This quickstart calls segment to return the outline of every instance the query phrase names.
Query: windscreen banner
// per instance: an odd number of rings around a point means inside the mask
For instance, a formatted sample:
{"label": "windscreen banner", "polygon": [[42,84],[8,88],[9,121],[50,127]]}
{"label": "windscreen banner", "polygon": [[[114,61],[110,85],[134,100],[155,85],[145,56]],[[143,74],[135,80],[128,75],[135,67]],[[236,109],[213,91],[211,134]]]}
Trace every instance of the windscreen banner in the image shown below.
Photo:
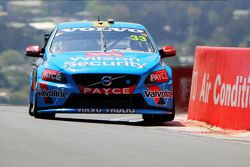
{"label": "windscreen banner", "polygon": [[204,121],[212,125],[230,129],[235,129],[250,130],[250,58],[250,48],[217,47],[197,46],[195,53],[195,61],[193,71],[188,113],[188,118],[192,120]]}

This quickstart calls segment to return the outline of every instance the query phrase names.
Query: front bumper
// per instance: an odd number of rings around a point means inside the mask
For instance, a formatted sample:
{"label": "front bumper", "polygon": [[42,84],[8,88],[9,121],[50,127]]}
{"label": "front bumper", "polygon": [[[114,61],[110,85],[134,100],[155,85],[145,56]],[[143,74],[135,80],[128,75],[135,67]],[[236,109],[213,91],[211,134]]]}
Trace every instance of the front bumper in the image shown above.
{"label": "front bumper", "polygon": [[143,84],[139,84],[135,87],[133,91],[128,94],[83,94],[79,88],[73,83],[69,84],[60,84],[41,80],[38,84],[38,87],[36,95],[37,101],[37,106],[38,112],[63,113],[88,113],[127,114],[172,114],[174,111],[174,101],[173,92],[172,81],[165,83],[161,83],[157,85],[152,85],[146,86]]}

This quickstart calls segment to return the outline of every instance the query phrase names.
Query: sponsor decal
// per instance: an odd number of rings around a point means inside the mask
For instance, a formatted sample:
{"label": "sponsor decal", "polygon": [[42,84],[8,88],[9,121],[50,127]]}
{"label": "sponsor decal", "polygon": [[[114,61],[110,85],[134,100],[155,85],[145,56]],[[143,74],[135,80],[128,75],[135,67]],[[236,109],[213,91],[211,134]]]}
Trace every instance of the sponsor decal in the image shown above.
{"label": "sponsor decal", "polygon": [[112,94],[132,94],[135,88],[135,86],[130,87],[126,88],[94,88],[84,87],[80,85],[78,85],[78,89],[79,88],[81,93],[86,94],[103,94],[107,95]]}
{"label": "sponsor decal", "polygon": [[[159,92],[160,91],[160,87],[156,86],[151,86],[147,87],[149,92],[158,91]],[[156,104],[158,104],[160,100],[160,97],[153,97],[154,100]],[[144,93],[145,95],[145,92]]]}
{"label": "sponsor decal", "polygon": [[90,66],[117,66],[132,67],[140,69],[145,67],[146,65],[145,63],[141,63],[139,58],[126,58],[122,57],[106,56],[90,56],[82,57],[78,56],[80,57],[71,57],[69,62],[64,62],[64,66],[67,68],[81,67]]}
{"label": "sponsor decal", "polygon": [[164,99],[173,98],[173,91],[171,90],[160,90],[160,87],[158,86],[151,86],[147,87],[148,89],[149,90],[145,90],[144,93],[147,99],[148,98],[153,98],[155,103],[159,105],[163,105],[166,104]]}
{"label": "sponsor decal", "polygon": [[48,81],[62,81],[62,74],[60,72],[53,70],[44,70],[42,74],[42,79]]}
{"label": "sponsor decal", "polygon": [[150,73],[149,80],[151,82],[156,82],[160,83],[161,82],[165,82],[169,80],[169,78],[167,74],[167,71],[165,70],[159,70],[161,71],[157,71],[151,74]]}
{"label": "sponsor decal", "polygon": [[82,108],[77,110],[79,111],[77,112],[84,113],[101,113],[102,111],[102,109],[96,108]]}
{"label": "sponsor decal", "polygon": [[68,92],[60,90],[47,90],[43,89],[39,91],[38,92],[38,96],[45,97],[54,97],[63,98],[67,96],[68,96]]}
{"label": "sponsor decal", "polygon": [[135,113],[135,109],[108,109],[92,108],[82,108],[78,110],[78,112],[83,113],[103,113],[118,114],[131,114]]}
{"label": "sponsor decal", "polygon": [[205,73],[201,76],[202,78],[202,83],[198,82],[199,73],[195,70],[193,73],[192,83],[191,96],[190,96],[192,101],[199,100],[199,102],[210,104],[211,102],[215,105],[232,107],[243,108],[241,109],[248,108],[250,105],[250,76],[237,75],[231,82],[226,82],[221,75],[222,74],[218,74],[214,77],[210,77],[210,73]]}
{"label": "sponsor decal", "polygon": [[110,56],[123,57],[123,53],[119,52],[87,52],[86,55],[88,57],[92,57],[95,56],[93,57],[98,56]]}
{"label": "sponsor decal", "polygon": [[131,35],[131,39],[135,41],[138,41],[147,42],[147,40],[146,36],[142,35]]}
{"label": "sponsor decal", "polygon": [[165,91],[144,91],[146,97],[149,98],[173,98],[173,92],[168,90],[163,90]]}
{"label": "sponsor decal", "polygon": [[[53,102],[52,98],[50,97],[48,97],[44,96],[43,99],[44,103],[47,104],[52,104]],[[43,90],[47,91],[48,89],[48,85],[44,83],[40,83],[40,89]],[[39,96],[39,91],[38,94]]]}
{"label": "sponsor decal", "polygon": [[144,31],[140,29],[124,28],[116,28],[100,27],[85,27],[81,28],[73,28],[61,29],[62,31],[67,32],[82,31],[108,31],[113,32],[111,31],[118,32],[127,32],[138,33],[142,34],[140,33],[145,33]]}

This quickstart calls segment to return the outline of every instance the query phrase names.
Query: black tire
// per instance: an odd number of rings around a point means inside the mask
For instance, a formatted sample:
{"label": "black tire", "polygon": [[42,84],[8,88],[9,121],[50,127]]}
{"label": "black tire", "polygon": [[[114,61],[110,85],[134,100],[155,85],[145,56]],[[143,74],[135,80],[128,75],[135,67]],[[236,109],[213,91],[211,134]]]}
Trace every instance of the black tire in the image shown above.
{"label": "black tire", "polygon": [[168,115],[166,114],[143,114],[142,116],[145,122],[166,122],[174,120],[175,114]]}
{"label": "black tire", "polygon": [[39,113],[37,109],[37,96],[35,92],[34,97],[34,101],[32,107],[32,111],[30,112],[32,112],[34,117],[38,119],[55,119],[55,113]]}
{"label": "black tire", "polygon": [[174,99],[172,114],[143,114],[142,117],[145,122],[168,122],[174,120],[175,116],[175,99]]}
{"label": "black tire", "polygon": [[29,103],[29,106],[28,111],[29,109],[29,114],[30,116],[34,116],[33,111],[33,104]]}

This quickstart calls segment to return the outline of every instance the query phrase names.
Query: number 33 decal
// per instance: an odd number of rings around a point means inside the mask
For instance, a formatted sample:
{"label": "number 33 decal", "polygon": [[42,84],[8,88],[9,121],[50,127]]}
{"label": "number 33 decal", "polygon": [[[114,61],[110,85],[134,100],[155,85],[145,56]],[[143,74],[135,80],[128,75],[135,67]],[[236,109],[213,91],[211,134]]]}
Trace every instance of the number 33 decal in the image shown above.
{"label": "number 33 decal", "polygon": [[147,40],[148,39],[144,36],[140,35],[139,36],[135,35],[131,35],[131,39],[137,41],[141,41],[146,42]]}

